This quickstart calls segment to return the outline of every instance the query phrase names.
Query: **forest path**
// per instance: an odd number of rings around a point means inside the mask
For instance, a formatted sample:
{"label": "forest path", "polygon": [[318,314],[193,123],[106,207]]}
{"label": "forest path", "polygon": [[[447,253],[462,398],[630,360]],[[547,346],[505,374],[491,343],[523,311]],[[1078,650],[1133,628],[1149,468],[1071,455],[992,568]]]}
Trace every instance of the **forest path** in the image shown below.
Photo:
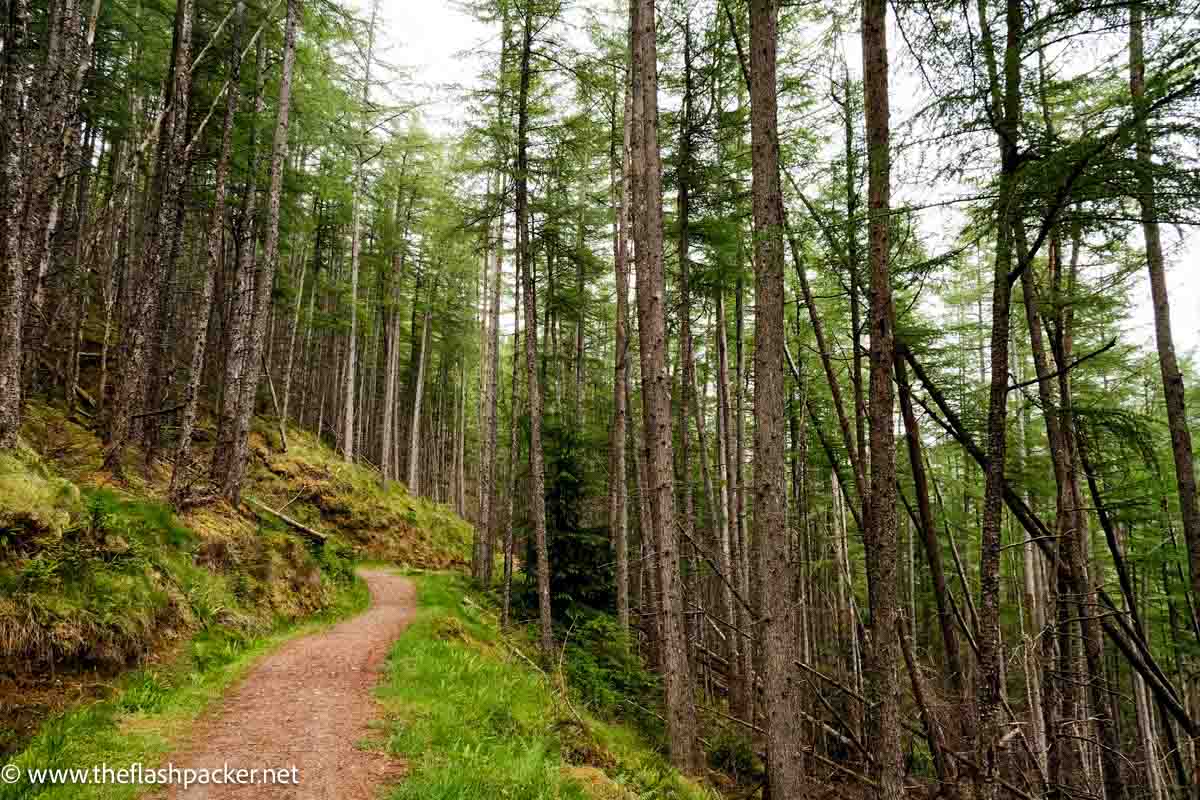
{"label": "forest path", "polygon": [[372,605],[364,612],[321,633],[295,639],[261,661],[223,700],[218,708],[201,720],[184,747],[166,760],[179,769],[239,770],[297,768],[297,784],[260,782],[240,785],[194,785],[185,790],[176,782],[165,796],[173,800],[283,800],[371,800],[381,784],[404,773],[404,764],[376,750],[364,750],[358,745],[370,734],[369,723],[380,715],[372,692],[390,646],[413,618],[416,606],[416,591],[412,581],[377,568],[358,572],[368,582]]}

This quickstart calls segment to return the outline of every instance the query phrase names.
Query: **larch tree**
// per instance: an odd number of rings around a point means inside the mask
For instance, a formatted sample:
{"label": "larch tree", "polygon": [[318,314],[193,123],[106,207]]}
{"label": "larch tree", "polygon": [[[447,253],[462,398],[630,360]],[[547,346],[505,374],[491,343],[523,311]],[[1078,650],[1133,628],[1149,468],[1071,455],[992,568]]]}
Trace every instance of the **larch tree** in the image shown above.
{"label": "larch tree", "polygon": [[902,753],[900,742],[900,689],[897,670],[899,637],[903,636],[898,594],[898,530],[895,456],[893,368],[895,356],[895,321],[890,268],[890,185],[891,163],[887,5],[885,0],[866,0],[863,5],[862,41],[868,171],[869,315],[869,437],[870,493],[867,499],[863,530],[870,611],[870,638],[865,665],[870,726],[868,737],[878,745],[873,776],[877,782],[876,793],[881,800],[894,800],[904,795]]}
{"label": "larch tree", "polygon": [[690,773],[698,770],[697,723],[686,644],[674,498],[671,393],[667,357],[661,163],[658,136],[656,13],[654,0],[637,0],[632,4],[631,49],[633,56],[633,95],[638,123],[633,140],[634,235],[641,366],[644,446],[660,598],[658,610],[662,632],[662,657],[672,764]]}

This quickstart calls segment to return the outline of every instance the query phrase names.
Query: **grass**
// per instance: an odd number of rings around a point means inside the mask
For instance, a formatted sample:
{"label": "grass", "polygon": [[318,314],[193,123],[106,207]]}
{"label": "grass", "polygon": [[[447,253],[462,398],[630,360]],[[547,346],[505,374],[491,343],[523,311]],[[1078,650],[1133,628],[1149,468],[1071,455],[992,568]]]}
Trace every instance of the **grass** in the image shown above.
{"label": "grass", "polygon": [[600,721],[583,714],[581,723],[549,677],[515,654],[516,644],[501,635],[493,613],[467,594],[465,578],[442,574],[417,575],[421,608],[417,619],[394,646],[379,695],[393,721],[388,749],[409,761],[410,773],[391,795],[391,800],[443,800],[492,797],[519,800],[621,800],[628,797],[697,800],[713,796],[678,774],[633,729]]}
{"label": "grass", "polygon": [[[115,769],[138,763],[148,766],[158,764],[187,731],[192,723],[263,655],[289,639],[311,633],[359,611],[368,605],[369,597],[365,583],[356,578],[341,585],[327,609],[304,623],[281,623],[265,634],[241,637],[219,627],[205,628],[176,659],[160,668],[141,669],[125,675],[112,698],[78,707],[46,723],[24,751],[11,760],[23,769],[88,768],[104,763]],[[80,785],[37,787],[21,782],[13,784],[0,783],[0,800],[124,800],[140,796],[146,787],[110,785]]]}

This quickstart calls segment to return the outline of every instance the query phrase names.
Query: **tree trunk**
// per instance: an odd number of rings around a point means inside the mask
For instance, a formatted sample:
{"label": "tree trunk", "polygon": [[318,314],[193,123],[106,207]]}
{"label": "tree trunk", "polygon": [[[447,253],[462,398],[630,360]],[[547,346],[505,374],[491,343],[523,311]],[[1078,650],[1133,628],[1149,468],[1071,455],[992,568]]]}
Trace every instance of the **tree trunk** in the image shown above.
{"label": "tree trunk", "polygon": [[25,301],[24,264],[19,255],[21,251],[20,222],[25,190],[22,168],[22,157],[26,139],[21,88],[25,70],[20,58],[28,31],[29,11],[27,0],[9,0],[8,17],[0,51],[0,84],[3,90],[0,96],[0,183],[3,187],[0,197],[0,448],[14,448],[20,431],[22,403],[23,315]]}
{"label": "tree trunk", "polygon": [[530,502],[537,560],[537,584],[540,630],[540,647],[542,657],[548,664],[553,655],[553,640],[550,599],[550,569],[547,543],[544,468],[542,441],[542,390],[538,367],[537,320],[534,266],[530,238],[528,200],[528,155],[529,101],[533,30],[532,10],[527,4],[523,23],[518,102],[517,154],[515,184],[515,203],[517,234],[517,253],[523,275],[523,294],[526,336],[524,341],[528,384],[528,405],[530,421]]}
{"label": "tree trunk", "polygon": [[894,800],[903,796],[903,758],[900,732],[900,689],[896,667],[898,660],[897,532],[893,378],[895,316],[890,278],[890,124],[886,0],[864,0],[862,38],[868,172],[870,333],[869,368],[869,464],[871,487],[865,515],[864,537],[870,613],[870,637],[864,669],[867,678],[866,699],[870,705],[868,739],[877,744],[874,773],[878,785],[877,796],[882,800]]}
{"label": "tree trunk", "polygon": [[180,0],[176,10],[173,55],[166,116],[162,124],[154,183],[147,205],[140,273],[129,287],[128,303],[123,309],[121,352],[116,397],[110,411],[104,466],[119,475],[122,471],[121,454],[133,431],[137,404],[143,400],[148,367],[147,360],[149,340],[156,332],[151,328],[159,318],[157,303],[164,283],[163,271],[168,248],[173,247],[178,219],[180,193],[187,173],[187,125],[188,103],[191,86],[191,47],[193,16],[193,0]]}
{"label": "tree trunk", "polygon": [[426,366],[428,359],[431,317],[431,310],[428,303],[432,302],[433,293],[431,293],[422,317],[419,352],[414,380],[413,401],[408,429],[409,435],[408,457],[405,481],[409,492],[414,496],[420,496],[422,491],[421,486],[420,463],[421,447],[420,437],[421,429],[421,418]]}
{"label": "tree trunk", "polygon": [[1134,128],[1137,164],[1138,195],[1155,323],[1155,333],[1178,489],[1181,520],[1188,551],[1193,602],[1200,603],[1200,505],[1198,501],[1194,454],[1186,409],[1184,380],[1177,361],[1171,325],[1171,316],[1159,224],[1152,155],[1153,141],[1145,117],[1147,106],[1145,95],[1145,64],[1143,40],[1143,9],[1140,0],[1130,5],[1130,87],[1134,111],[1140,117]]}
{"label": "tree trunk", "polygon": [[[519,366],[521,362],[520,339],[522,310],[520,301],[523,285],[521,253],[517,253],[515,264],[514,287],[512,364],[511,368],[508,473],[508,491],[506,516],[504,522],[504,560],[502,628],[507,628],[509,623],[515,534],[514,504],[518,489],[517,472],[519,441],[518,437],[519,407]],[[497,504],[493,503],[492,518],[498,517]],[[520,233],[516,241],[521,242]]]}
{"label": "tree trunk", "polygon": [[238,0],[230,47],[230,77],[226,93],[226,104],[220,152],[215,170],[213,202],[208,221],[206,259],[199,302],[193,317],[192,346],[188,380],[184,395],[184,407],[169,491],[174,506],[180,507],[188,494],[187,484],[180,485],[180,470],[188,467],[192,433],[196,417],[200,382],[202,378],[213,293],[216,275],[221,266],[221,253],[224,241],[222,236],[225,219],[226,186],[232,152],[232,143],[240,92],[240,40],[245,12],[245,0]]}
{"label": "tree trunk", "polygon": [[792,596],[794,579],[787,521],[787,473],[785,456],[784,293],[783,206],[780,179],[776,86],[776,54],[778,31],[777,0],[752,0],[750,7],[750,89],[752,142],[755,298],[754,399],[754,498],[753,535],[759,553],[763,600],[761,612],[766,619],[762,627],[764,696],[770,796],[784,798],[801,796],[804,778],[803,727],[796,724],[800,705],[800,677],[796,673],[796,608]]}
{"label": "tree trunk", "polygon": [[257,45],[255,98],[251,121],[251,139],[247,163],[248,175],[240,210],[241,240],[236,243],[235,276],[232,283],[226,332],[228,337],[220,411],[216,419],[217,445],[213,450],[212,476],[228,497],[237,484],[236,465],[237,420],[247,372],[253,297],[253,276],[256,253],[257,181],[259,151],[257,126],[265,106],[265,73],[266,49],[261,37]]}
{"label": "tree trunk", "polygon": [[995,800],[1002,758],[1003,654],[1000,624],[1000,576],[1005,475],[1008,369],[1013,253],[1013,232],[1019,221],[1016,173],[1020,165],[1018,147],[1020,112],[1020,46],[1023,26],[1021,5],[1015,0],[1006,0],[1006,41],[1001,82],[988,22],[987,0],[978,0],[982,31],[981,40],[989,78],[989,102],[1001,161],[992,290],[991,357],[987,427],[987,450],[980,550],[980,590],[976,692],[977,736],[976,759],[979,769],[975,784],[979,800]]}
{"label": "tree trunk", "polygon": [[499,516],[496,512],[496,506],[499,500],[498,471],[496,464],[498,455],[500,341],[500,301],[503,278],[504,228],[504,210],[503,205],[497,221],[497,239],[495,244],[494,265],[489,313],[489,332],[490,340],[488,350],[490,362],[488,369],[486,423],[486,457],[488,462],[486,485],[480,485],[481,504],[485,502],[488,513],[484,515],[481,510],[480,525],[484,528],[483,539],[484,554],[482,577],[487,586],[491,584],[494,562],[493,550],[499,535]]}
{"label": "tree trunk", "polygon": [[351,462],[356,460],[355,434],[357,355],[357,308],[362,231],[361,215],[364,202],[364,178],[363,173],[366,157],[363,149],[368,137],[367,107],[369,99],[370,81],[378,3],[372,2],[364,69],[364,75],[361,95],[362,115],[357,146],[353,152],[355,160],[352,206],[350,282],[351,291],[349,301],[350,321],[344,394],[343,424],[340,447],[344,460]]}
{"label": "tree trunk", "polygon": [[658,141],[657,59],[654,0],[638,0],[633,4],[634,102],[641,108],[640,125],[634,150],[641,169],[636,169],[634,224],[643,404],[652,518],[662,596],[660,604],[667,718],[671,762],[686,773],[697,773],[701,766],[696,742],[697,722],[692,693],[683,614],[675,524],[676,518],[673,484],[670,378],[666,363],[665,292],[661,164]]}
{"label": "tree trunk", "polygon": [[[723,514],[725,521],[722,543],[722,555],[723,567],[731,581],[737,582],[740,591],[740,566],[737,562],[735,537],[737,500],[736,491],[737,467],[735,463],[737,456],[732,404],[729,391],[729,377],[727,331],[723,287],[716,287],[716,344],[718,363],[717,387],[719,452],[724,469],[724,485]],[[751,647],[751,641],[736,632],[728,638],[728,651],[726,655],[730,662],[730,711],[733,716],[743,719],[749,719],[751,694],[749,677],[744,670],[743,652]],[[737,613],[731,619],[742,632],[746,630],[747,613],[741,604],[734,606],[731,592],[727,603]]]}
{"label": "tree trunk", "polygon": [[256,274],[252,322],[237,420],[232,479],[225,487],[226,497],[235,504],[240,500],[241,485],[247,465],[249,432],[265,345],[267,320],[275,269],[278,258],[280,206],[284,171],[287,157],[291,91],[295,59],[296,39],[300,13],[300,0],[288,0],[278,104],[268,182],[267,215],[261,267]]}
{"label": "tree trunk", "polygon": [[628,374],[628,255],[629,219],[631,188],[629,159],[633,100],[629,84],[625,81],[624,94],[623,136],[620,161],[616,156],[617,145],[615,99],[613,103],[613,127],[610,152],[610,181],[614,210],[614,266],[616,289],[616,309],[614,327],[614,346],[613,421],[610,437],[610,468],[608,494],[608,519],[616,563],[616,596],[618,623],[625,635],[630,633],[628,536],[627,523],[628,512],[626,452],[627,409],[626,402]]}
{"label": "tree trunk", "polygon": [[896,359],[894,365],[909,458],[917,504],[918,515],[936,603],[945,657],[948,682],[955,695],[961,698],[964,703],[970,701],[960,654],[954,613],[950,606],[949,592],[946,583],[940,542],[938,538],[932,511],[919,426],[913,407],[907,371],[902,359]]}
{"label": "tree trunk", "polygon": [[[689,421],[691,408],[694,404],[695,376],[691,327],[690,229],[690,197],[692,174],[691,129],[692,121],[692,57],[690,17],[685,17],[683,25],[684,92],[680,114],[680,137],[677,174],[677,210],[679,281],[679,360],[678,435],[682,514],[680,519],[681,543],[686,543],[690,553],[694,551],[695,512],[691,462],[692,438]],[[685,635],[688,642],[697,641],[699,625],[685,623]],[[697,593],[689,581],[685,594],[694,597]],[[694,562],[687,572],[690,580],[697,574]],[[700,615],[691,615],[688,619],[696,623],[702,621]]]}

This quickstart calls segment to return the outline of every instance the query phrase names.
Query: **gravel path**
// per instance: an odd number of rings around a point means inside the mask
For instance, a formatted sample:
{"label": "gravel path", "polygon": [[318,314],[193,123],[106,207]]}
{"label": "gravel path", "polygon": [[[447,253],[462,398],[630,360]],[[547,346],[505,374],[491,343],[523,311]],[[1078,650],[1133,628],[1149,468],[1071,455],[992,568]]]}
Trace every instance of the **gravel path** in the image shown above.
{"label": "gravel path", "polygon": [[370,735],[369,723],[379,715],[372,691],[389,647],[414,616],[416,587],[406,579],[384,571],[360,571],[369,586],[372,602],[369,610],[322,633],[293,640],[258,664],[226,697],[217,710],[200,721],[186,748],[166,760],[180,769],[230,770],[297,767],[298,784],[196,785],[186,789],[174,784],[166,797],[179,800],[371,800],[382,783],[396,780],[404,771],[403,763],[376,751],[363,751],[358,745]]}

